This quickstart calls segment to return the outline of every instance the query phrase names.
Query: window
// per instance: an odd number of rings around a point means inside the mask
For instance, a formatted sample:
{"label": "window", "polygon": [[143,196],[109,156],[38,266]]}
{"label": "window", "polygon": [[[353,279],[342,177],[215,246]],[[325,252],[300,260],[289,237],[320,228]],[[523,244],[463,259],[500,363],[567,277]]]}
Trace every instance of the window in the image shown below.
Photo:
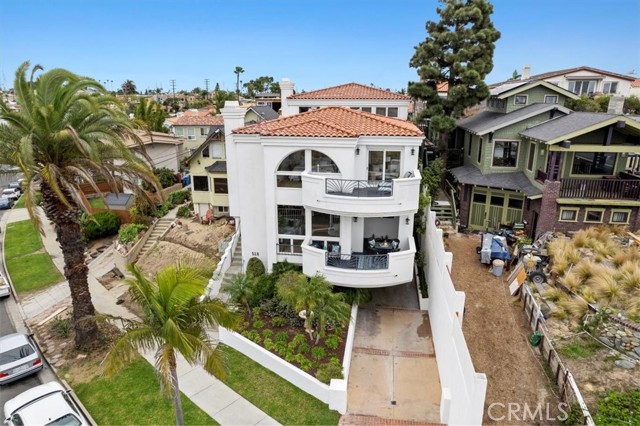
{"label": "window", "polygon": [[219,194],[228,194],[228,183],[226,178],[213,178],[214,193]]}
{"label": "window", "polygon": [[376,107],[376,112],[374,112],[378,115],[386,115],[386,108],[382,107]]}
{"label": "window", "polygon": [[547,104],[557,104],[558,102],[558,96],[556,95],[545,95],[544,99],[544,103]]}
{"label": "window", "polygon": [[482,148],[483,142],[483,138],[480,138],[479,140],[478,153],[477,158],[477,162],[480,163],[481,161]]}
{"label": "window", "polygon": [[603,219],[604,213],[604,209],[591,209],[587,208],[585,211],[585,215],[584,220],[585,223],[601,223]]}
{"label": "window", "polygon": [[203,191],[208,192],[209,190],[209,180],[207,176],[193,176],[193,183],[194,191]]}
{"label": "window", "polygon": [[569,82],[569,91],[579,95],[586,94],[594,93],[596,86],[596,80],[575,80]]}
{"label": "window", "polygon": [[508,200],[508,208],[513,209],[521,210],[523,206],[523,200],[518,198],[513,198],[511,195]]}
{"label": "window", "polygon": [[390,117],[398,117],[398,108],[396,107],[389,107],[387,110],[387,116]]}
{"label": "window", "polygon": [[613,210],[611,211],[610,222],[612,224],[629,224],[630,210]]}
{"label": "window", "polygon": [[295,171],[300,172],[304,171],[305,167],[305,150],[300,150],[291,154],[284,159],[279,166],[278,171]]}
{"label": "window", "polygon": [[528,158],[527,168],[529,171],[533,171],[536,151],[536,144],[532,143],[530,143]]}
{"label": "window", "polygon": [[278,242],[277,251],[278,254],[289,255],[302,255],[302,248],[301,248],[303,240],[299,239],[287,238],[279,238]]}
{"label": "window", "polygon": [[196,138],[195,133],[195,128],[188,128],[188,139],[191,140],[195,139]]}
{"label": "window", "polygon": [[465,132],[465,139],[469,140],[468,141],[467,144],[468,142],[467,150],[468,148],[467,154],[470,158],[471,154],[471,150],[472,144],[471,134]]}
{"label": "window", "polygon": [[616,158],[617,153],[591,152],[576,152],[573,157],[572,174],[585,175],[613,175]]}
{"label": "window", "polygon": [[400,151],[369,151],[369,159],[368,170],[369,180],[386,180],[398,178],[400,175]]}
{"label": "window", "polygon": [[205,146],[202,152],[202,157],[205,158],[209,158],[210,156],[210,146],[208,145],[206,146]]}
{"label": "window", "polygon": [[278,205],[277,209],[278,217],[278,234],[297,235],[305,235],[305,209],[301,206]]}
{"label": "window", "polygon": [[603,87],[603,92],[604,94],[608,94],[610,93],[614,94],[617,92],[617,88],[618,82],[604,82]]}
{"label": "window", "polygon": [[514,98],[514,104],[517,105],[527,105],[528,95],[516,95]]}
{"label": "window", "polygon": [[223,143],[217,142],[212,144],[211,145],[211,157],[214,158],[223,158]]}
{"label": "window", "polygon": [[180,127],[175,127],[175,132],[176,136],[183,137],[184,135],[184,128]]}
{"label": "window", "polygon": [[561,208],[559,221],[562,222],[576,222],[578,216],[579,208]]}
{"label": "window", "polygon": [[205,136],[208,135],[208,130],[210,129],[206,128],[200,128],[200,134],[201,136]]}
{"label": "window", "polygon": [[228,213],[229,211],[229,207],[227,206],[218,206],[217,209],[219,213]]}
{"label": "window", "polygon": [[486,202],[486,194],[484,193],[474,193],[473,196],[473,201],[474,203],[478,203],[485,204]]}
{"label": "window", "polygon": [[371,107],[362,107],[361,110],[362,112],[366,112],[371,113],[372,111]]}
{"label": "window", "polygon": [[340,216],[317,212],[313,211],[312,214],[312,236],[317,236],[340,237]]}
{"label": "window", "polygon": [[339,170],[336,164],[329,157],[322,153],[314,150],[312,153],[312,164],[311,171],[314,173],[339,173]]}
{"label": "window", "polygon": [[496,167],[516,167],[517,158],[518,150],[518,142],[514,141],[495,141],[494,145],[493,161],[492,165]]}

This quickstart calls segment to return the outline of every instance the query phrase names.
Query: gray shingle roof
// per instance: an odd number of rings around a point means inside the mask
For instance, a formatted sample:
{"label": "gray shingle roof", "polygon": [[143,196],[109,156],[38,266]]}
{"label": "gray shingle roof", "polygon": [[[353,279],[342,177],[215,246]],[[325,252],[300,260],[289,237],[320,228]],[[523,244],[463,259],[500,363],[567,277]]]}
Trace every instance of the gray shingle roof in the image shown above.
{"label": "gray shingle roof", "polygon": [[486,187],[506,189],[514,190],[522,192],[528,197],[542,194],[543,191],[534,186],[524,173],[520,172],[483,174],[475,166],[467,165],[451,169],[450,171],[460,183]]}
{"label": "gray shingle roof", "polygon": [[277,112],[272,108],[268,106],[253,106],[248,109],[254,110],[253,111],[260,116],[265,120],[270,120],[277,119],[279,116]]}
{"label": "gray shingle roof", "polygon": [[457,125],[462,128],[481,135],[492,129],[495,130],[517,121],[521,118],[532,114],[541,113],[556,108],[564,108],[554,104],[535,103],[530,105],[508,113],[503,113],[483,111],[472,116],[458,121]]}
{"label": "gray shingle roof", "polygon": [[114,193],[108,193],[105,197],[105,204],[110,207],[121,206],[126,206],[131,198],[133,197],[133,194],[121,193],[116,194]]}
{"label": "gray shingle roof", "polygon": [[211,165],[207,167],[205,167],[205,170],[210,173],[227,173],[227,162],[225,161],[217,161]]}
{"label": "gray shingle roof", "polygon": [[597,124],[618,116],[617,114],[612,114],[589,112],[574,112],[566,116],[561,117],[539,124],[521,132],[521,135],[527,137],[546,142],[562,136]]}

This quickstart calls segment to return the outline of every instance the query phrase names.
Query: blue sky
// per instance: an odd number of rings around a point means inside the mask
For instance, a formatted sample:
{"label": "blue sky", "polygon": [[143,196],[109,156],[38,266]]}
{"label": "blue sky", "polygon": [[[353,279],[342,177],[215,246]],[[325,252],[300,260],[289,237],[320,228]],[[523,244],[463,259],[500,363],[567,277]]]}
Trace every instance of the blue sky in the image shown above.
{"label": "blue sky", "polygon": [[[291,78],[298,90],[311,90],[352,81],[395,89],[406,87],[407,81],[416,79],[416,72],[407,65],[416,45],[426,37],[425,21],[438,19],[435,0],[171,0],[1,0],[0,5],[0,87],[11,87],[16,67],[25,60],[43,65],[46,69],[60,67],[104,81],[115,89],[126,79],[132,79],[140,90],[158,87],[169,90],[171,78],[176,80],[176,90],[204,87],[204,79],[209,78],[211,89],[217,81],[225,89],[235,89],[234,67],[238,65],[246,69],[240,78],[245,82],[262,75]],[[496,45],[493,72],[486,78],[489,83],[507,79],[515,69],[530,63],[533,74],[582,65],[587,65],[625,74],[634,69],[640,77],[640,0],[494,0],[493,23],[503,35]]]}

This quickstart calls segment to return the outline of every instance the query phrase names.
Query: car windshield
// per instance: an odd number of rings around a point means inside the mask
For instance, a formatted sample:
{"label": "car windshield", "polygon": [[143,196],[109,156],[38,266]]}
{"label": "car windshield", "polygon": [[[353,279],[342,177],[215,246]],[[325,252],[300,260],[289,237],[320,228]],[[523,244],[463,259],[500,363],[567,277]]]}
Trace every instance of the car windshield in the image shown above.
{"label": "car windshield", "polygon": [[0,353],[0,364],[6,364],[17,361],[30,355],[34,353],[34,349],[30,345],[26,344],[23,346],[11,349],[5,352]]}
{"label": "car windshield", "polygon": [[81,426],[82,424],[78,418],[74,415],[70,413],[69,413],[57,419],[52,422],[46,424],[46,426]]}

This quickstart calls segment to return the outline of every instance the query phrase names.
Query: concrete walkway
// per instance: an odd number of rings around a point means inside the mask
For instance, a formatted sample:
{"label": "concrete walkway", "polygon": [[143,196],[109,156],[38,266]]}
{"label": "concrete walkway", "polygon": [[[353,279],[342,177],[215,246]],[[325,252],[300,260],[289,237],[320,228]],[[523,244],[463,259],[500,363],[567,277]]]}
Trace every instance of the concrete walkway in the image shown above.
{"label": "concrete walkway", "polygon": [[[222,425],[279,425],[279,423],[257,408],[219,380],[205,372],[200,366],[191,366],[179,355],[178,364],[179,381],[182,392],[211,417]],[[127,288],[123,286],[117,286],[108,291],[97,279],[113,268],[113,245],[89,264],[89,286],[95,308],[99,312],[126,318],[136,317],[123,306],[115,303]],[[67,282],[63,281],[37,293],[20,299],[24,318],[12,318],[15,324],[28,320],[49,311],[53,311],[64,301],[69,299],[70,293]],[[45,217],[42,221],[45,235],[42,239],[45,249],[49,254],[57,268],[63,273],[64,269],[64,259],[53,227]],[[6,229],[6,224],[28,219],[27,209],[13,209],[2,216],[2,230]],[[150,363],[154,366],[153,354],[142,354]],[[217,342],[217,332],[212,330],[210,337]]]}

